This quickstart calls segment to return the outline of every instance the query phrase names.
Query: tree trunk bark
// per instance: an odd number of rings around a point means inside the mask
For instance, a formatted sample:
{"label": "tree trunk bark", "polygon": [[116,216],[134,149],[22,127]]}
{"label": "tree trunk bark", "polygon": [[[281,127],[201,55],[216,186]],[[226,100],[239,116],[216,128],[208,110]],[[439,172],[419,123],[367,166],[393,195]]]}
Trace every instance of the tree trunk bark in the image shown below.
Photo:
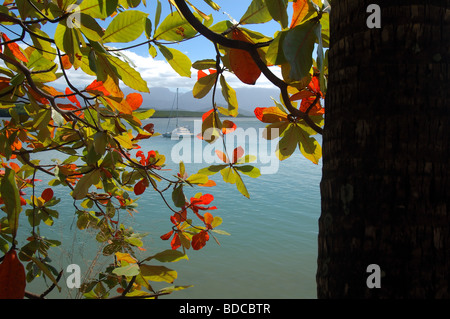
{"label": "tree trunk bark", "polygon": [[[329,62],[329,75],[323,141],[323,175],[321,183],[322,210],[319,223],[317,285],[318,298],[450,298],[450,66],[450,1],[411,1],[379,2],[381,10],[381,28],[369,29],[365,20],[371,15],[365,11],[372,1],[340,0],[332,2]],[[379,279],[376,271],[366,268],[375,263],[381,271]],[[380,288],[372,287],[378,277]]]}

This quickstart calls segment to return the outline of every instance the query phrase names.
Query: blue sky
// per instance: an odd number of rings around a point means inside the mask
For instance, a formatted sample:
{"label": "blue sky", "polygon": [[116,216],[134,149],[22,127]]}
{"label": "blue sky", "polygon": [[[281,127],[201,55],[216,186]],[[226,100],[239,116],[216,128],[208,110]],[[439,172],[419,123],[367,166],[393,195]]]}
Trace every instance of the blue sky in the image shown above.
{"label": "blue sky", "polygon": [[[149,87],[166,87],[174,91],[178,88],[182,91],[187,91],[192,90],[197,78],[197,71],[192,68],[192,73],[191,78],[180,77],[169,65],[160,53],[154,60],[149,54],[147,44],[142,46],[128,50],[123,52],[134,62],[137,70],[147,82]],[[191,0],[191,3],[207,14],[213,13],[214,24],[223,20],[228,20],[230,16],[238,21],[246,11],[252,0],[215,0],[221,7],[220,11],[215,11],[202,0]],[[188,55],[192,62],[200,59],[215,58],[215,53],[214,46],[207,40],[200,37],[180,43],[171,46],[177,49]],[[245,27],[262,33],[268,36],[273,36],[276,31],[280,30],[279,24],[273,21],[265,24],[258,24],[246,25]],[[71,69],[68,72],[70,78],[82,88],[92,82],[93,78],[88,76],[82,72]],[[147,7],[141,6],[136,9],[149,13],[149,18],[154,21],[157,0],[147,0]],[[226,74],[227,82],[234,88],[238,88],[246,85],[242,83],[232,74]],[[162,12],[160,22],[171,12],[170,6],[168,0],[160,0],[162,7]],[[263,87],[274,87],[261,75],[260,79],[257,81],[256,86]],[[50,35],[54,34],[55,25],[46,24],[42,29]],[[144,41],[147,39],[143,36],[139,39],[130,43],[120,44],[113,44],[117,47],[123,47],[139,43],[140,40]],[[67,85],[61,79],[53,84],[59,87],[66,87]],[[0,27],[0,31],[6,32],[12,38],[15,36],[6,29]],[[8,26],[9,30],[14,30],[14,26]],[[275,67],[274,71],[279,75],[279,71]],[[26,42],[31,43],[30,38]],[[171,9],[175,12],[175,7]],[[15,31],[20,32],[20,28]]]}

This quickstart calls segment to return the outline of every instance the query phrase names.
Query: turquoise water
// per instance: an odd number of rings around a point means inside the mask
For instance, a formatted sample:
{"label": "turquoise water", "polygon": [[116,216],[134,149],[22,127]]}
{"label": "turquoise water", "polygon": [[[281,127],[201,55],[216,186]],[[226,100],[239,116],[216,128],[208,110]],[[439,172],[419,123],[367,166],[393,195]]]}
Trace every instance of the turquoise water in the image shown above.
{"label": "turquoise water", "polygon": [[[211,238],[206,247],[199,251],[188,250],[189,260],[163,264],[177,271],[179,275],[174,285],[194,285],[194,287],[174,293],[165,298],[223,298],[228,299],[251,298],[316,298],[315,275],[316,271],[318,220],[320,212],[320,201],[319,184],[321,176],[321,163],[316,166],[301,156],[298,150],[288,159],[282,162],[270,162],[270,144],[260,138],[239,141],[246,151],[260,156],[255,165],[267,171],[271,164],[273,174],[264,174],[256,179],[244,176],[244,181],[251,196],[249,200],[240,194],[234,185],[224,183],[219,172],[213,178],[219,186],[211,188],[196,188],[186,192],[189,197],[200,191],[214,195],[213,203],[218,209],[210,212],[223,218],[223,224],[218,228],[229,232],[231,236],[217,235],[220,246]],[[73,202],[63,189],[55,188],[55,195],[61,197],[60,210],[60,220],[52,227],[43,227],[42,232],[52,239],[63,240],[63,247],[56,249],[51,256],[63,270],[69,263],[78,263],[83,271],[87,271],[100,248],[90,239],[96,234],[76,229]],[[137,232],[151,232],[144,239],[146,252],[141,253],[142,258],[170,247],[170,241],[162,241],[159,237],[170,230],[172,225],[169,219],[171,211],[167,209],[157,193],[147,190],[139,201],[139,213],[131,217],[122,215]],[[178,164],[172,162],[171,152],[180,143],[163,137],[155,137],[144,141],[141,145],[144,152],[154,149],[166,155],[168,167],[176,170]],[[234,121],[250,135],[266,125],[255,119],[239,118]],[[200,163],[186,163],[187,171],[191,174],[210,164]],[[167,119],[152,119],[157,131],[162,133],[166,130]],[[185,118],[179,122],[193,130],[197,119]],[[61,298],[77,296],[74,291],[66,291],[61,294],[51,293],[52,297]],[[205,156],[204,149],[195,144],[191,154],[191,162],[200,151]],[[33,291],[42,290],[40,284],[35,282],[26,289]],[[211,160],[215,152],[212,148],[211,157],[203,156],[205,160]],[[228,140],[237,139],[236,134],[230,134]],[[96,263],[101,265],[104,259],[100,256]],[[47,154],[41,159],[50,159],[51,155]],[[170,285],[154,284],[156,288]],[[38,176],[45,181],[47,177]]]}

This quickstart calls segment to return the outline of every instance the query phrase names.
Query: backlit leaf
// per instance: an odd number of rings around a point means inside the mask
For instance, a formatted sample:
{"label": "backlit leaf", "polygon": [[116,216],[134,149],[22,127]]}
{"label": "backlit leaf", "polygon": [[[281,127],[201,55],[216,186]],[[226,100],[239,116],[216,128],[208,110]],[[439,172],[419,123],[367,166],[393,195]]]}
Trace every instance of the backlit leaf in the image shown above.
{"label": "backlit leaf", "polygon": [[171,66],[180,76],[191,77],[191,61],[185,54],[178,50],[168,47],[161,45],[157,45],[160,51]]}
{"label": "backlit leaf", "polygon": [[158,266],[142,264],[139,266],[142,274],[146,280],[148,280],[158,282],[165,281],[163,282],[173,283],[174,281],[177,277],[177,272],[168,268],[164,266]]}
{"label": "backlit leaf", "polygon": [[130,42],[135,40],[144,32],[145,26],[145,20],[149,14],[140,11],[134,10],[128,10],[122,12],[115,16],[111,22],[108,26],[104,34],[103,38],[103,42],[107,43],[112,42],[118,42],[125,43]]}
{"label": "backlit leaf", "polygon": [[[254,85],[261,74],[261,71],[254,61],[249,52],[239,49],[232,48],[229,52],[229,57],[231,68],[234,73],[242,82],[247,84]],[[234,40],[238,40],[246,42],[250,42],[246,36],[240,30],[236,29],[232,32],[232,37]]]}
{"label": "backlit leaf", "polygon": [[289,75],[292,80],[300,80],[309,74],[312,64],[312,55],[316,38],[315,29],[320,26],[316,21],[310,20],[288,31],[283,42],[283,51],[286,59],[290,65],[290,71]]}
{"label": "backlit leaf", "polygon": [[22,210],[20,200],[19,190],[16,183],[15,175],[15,171],[9,168],[10,167],[5,167],[5,172],[1,180],[0,186],[0,190],[1,198],[5,206],[5,210],[8,217],[9,227],[13,233],[13,237],[15,237],[18,227],[19,219],[19,215]]}
{"label": "backlit leaf", "polygon": [[[251,24],[264,23],[270,21],[272,18],[270,14],[266,4],[267,0],[253,0],[242,17],[241,18],[239,22],[243,25],[246,24]],[[272,1],[274,0],[269,0]]]}

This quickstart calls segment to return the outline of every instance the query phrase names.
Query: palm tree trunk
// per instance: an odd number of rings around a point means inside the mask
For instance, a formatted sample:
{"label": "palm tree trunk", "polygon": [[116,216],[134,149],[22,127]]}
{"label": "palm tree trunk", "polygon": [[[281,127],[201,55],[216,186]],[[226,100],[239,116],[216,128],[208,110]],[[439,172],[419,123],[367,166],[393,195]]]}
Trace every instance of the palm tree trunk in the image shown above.
{"label": "palm tree trunk", "polygon": [[[319,222],[319,242],[317,280],[317,293],[319,298],[450,298],[450,64],[450,1],[403,1],[403,5],[385,0],[381,5],[381,29],[368,29],[366,8],[372,1],[341,0],[332,2],[329,62],[329,84],[326,99],[325,127],[323,137],[323,176],[321,184],[322,210]],[[366,281],[371,274],[366,268],[374,263],[381,269],[380,288],[369,288]]]}

